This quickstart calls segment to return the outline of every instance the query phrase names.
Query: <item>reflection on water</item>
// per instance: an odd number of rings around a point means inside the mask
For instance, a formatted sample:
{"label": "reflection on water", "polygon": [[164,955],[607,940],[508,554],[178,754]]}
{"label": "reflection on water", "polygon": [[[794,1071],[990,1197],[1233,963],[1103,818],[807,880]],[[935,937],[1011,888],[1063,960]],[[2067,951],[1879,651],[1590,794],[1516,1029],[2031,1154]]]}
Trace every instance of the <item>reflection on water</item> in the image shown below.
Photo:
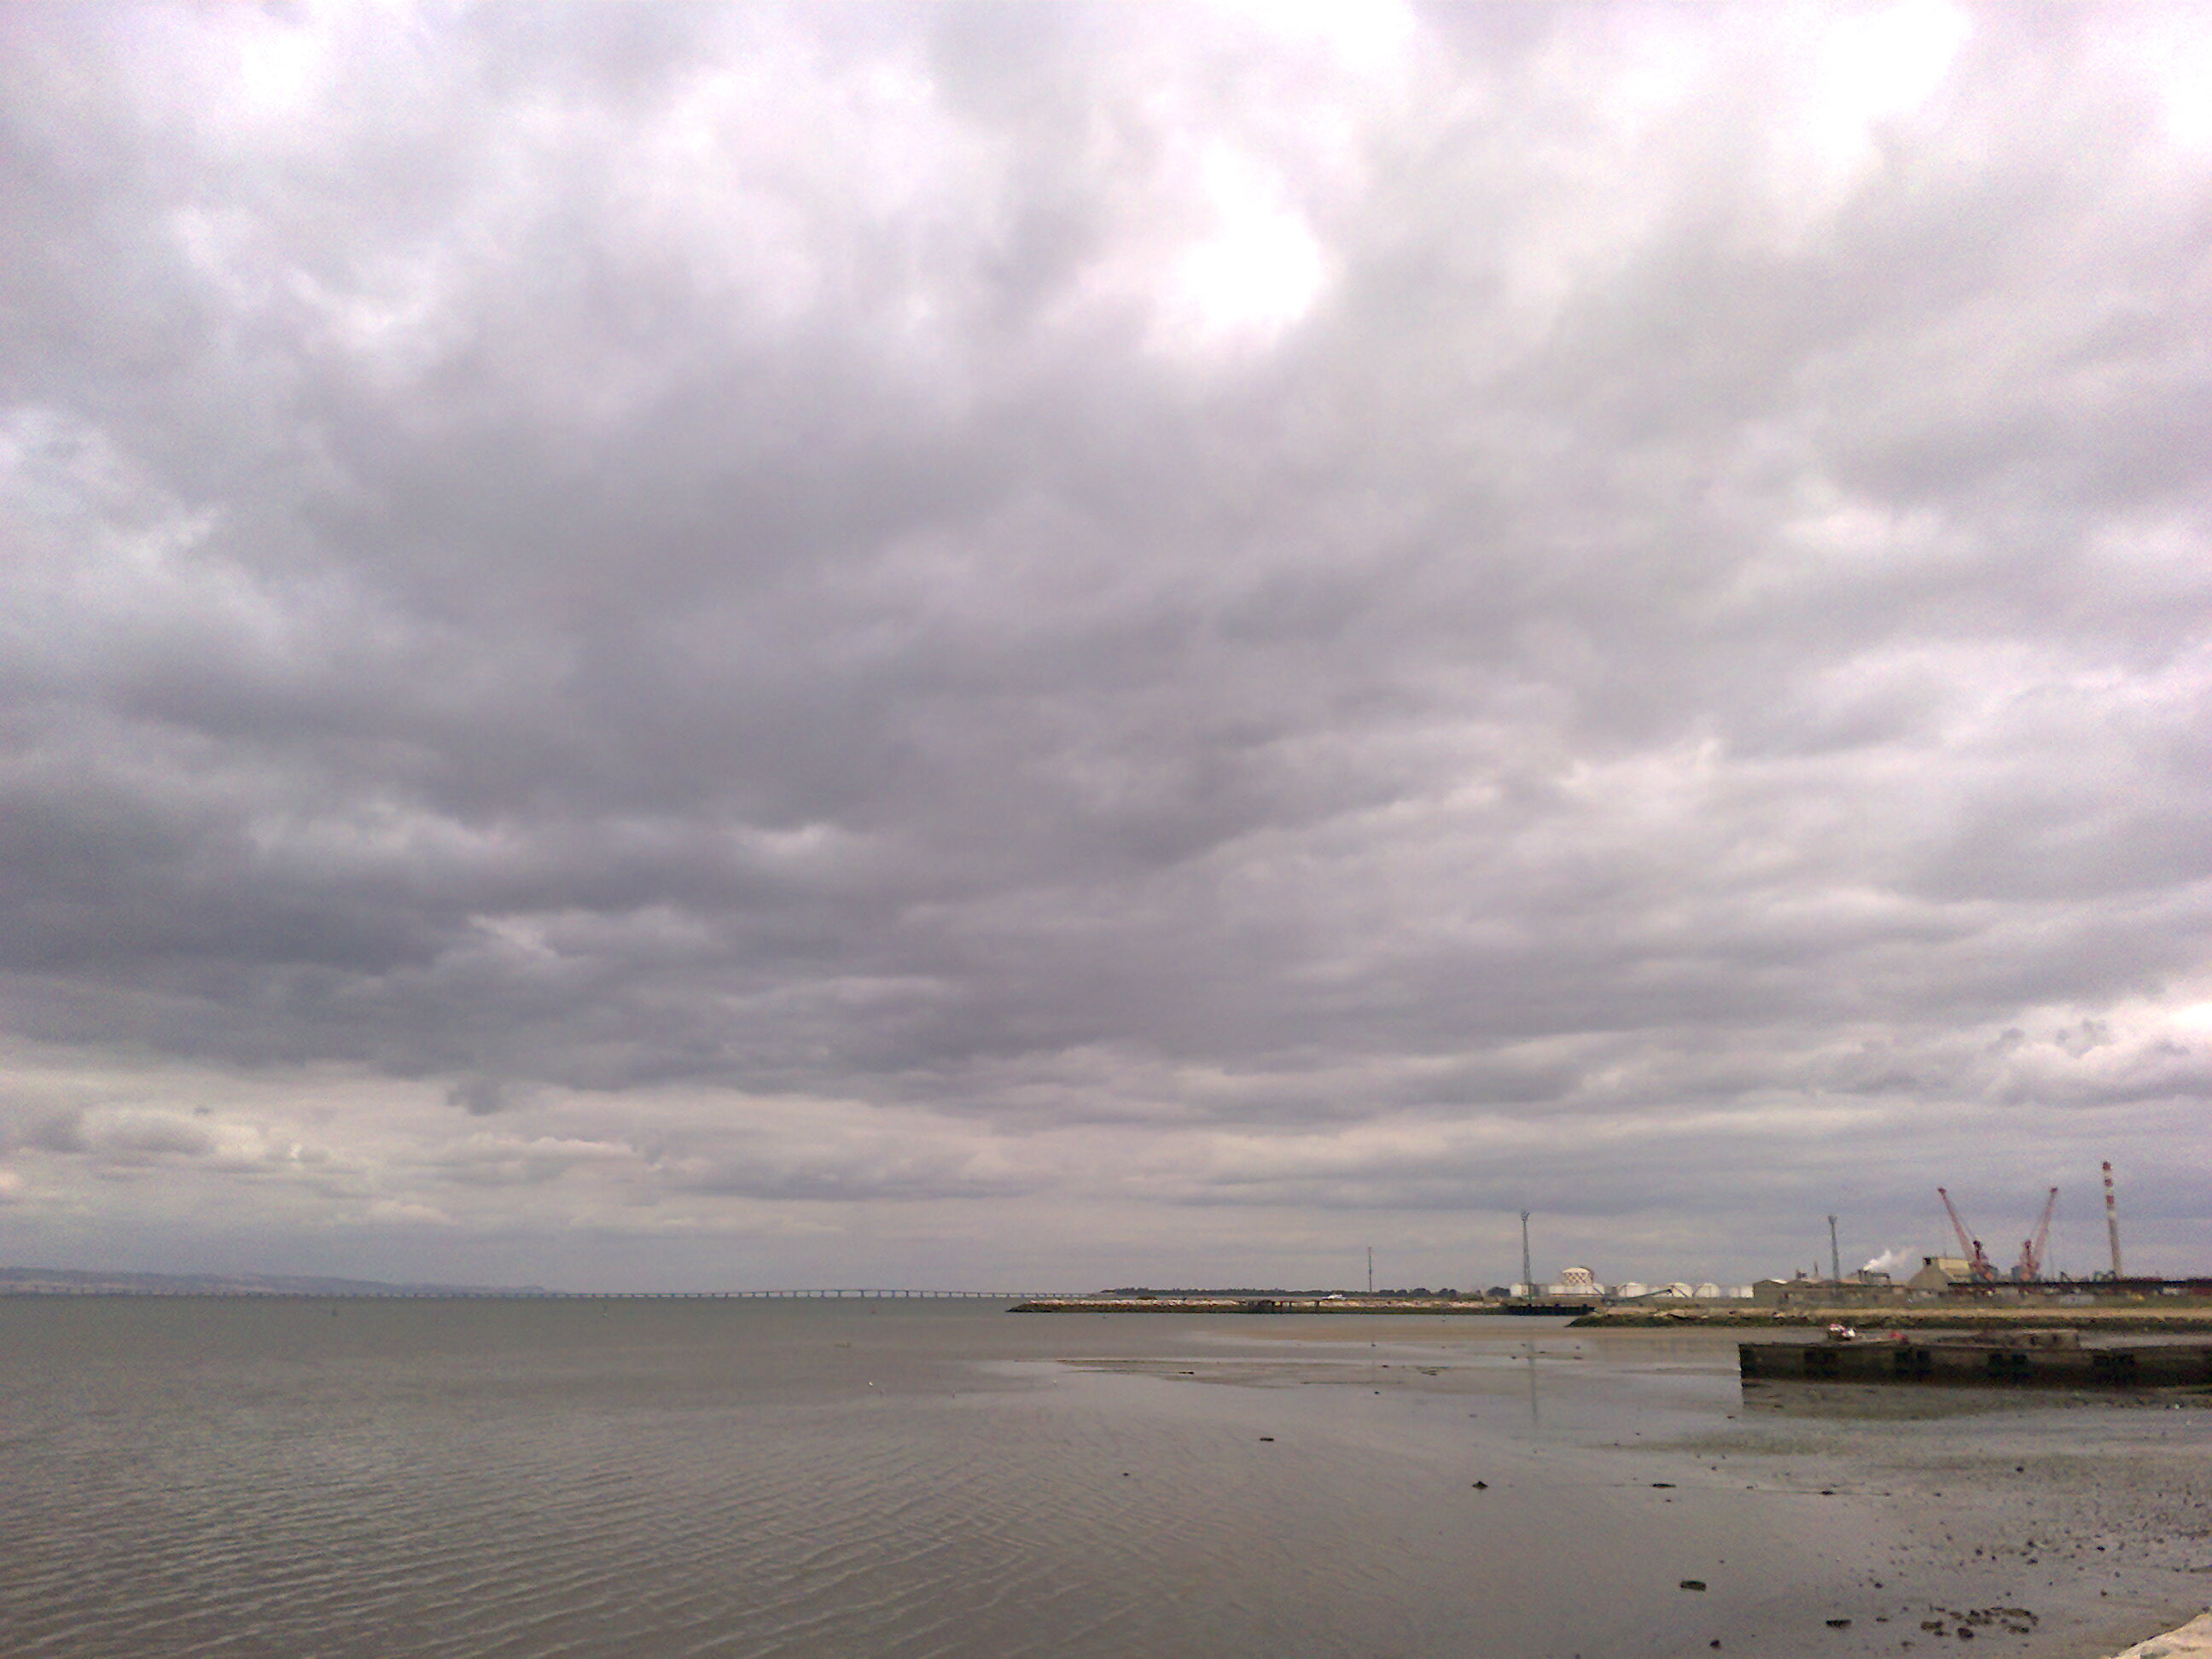
{"label": "reflection on water", "polygon": [[1591,1339],[1517,1322],[1011,1316],[952,1305],[595,1303],[252,1303],[11,1299],[0,1316],[0,1656],[939,1656],[1195,1654],[1486,1656],[1738,1654],[1892,1653],[1929,1606],[2030,1607],[2033,1626],[1982,1627],[1983,1652],[2084,1653],[2111,1635],[2143,1635],[2197,1591],[2204,1413],[2110,1410],[1923,1419],[1741,1410],[1730,1343],[1668,1333]]}

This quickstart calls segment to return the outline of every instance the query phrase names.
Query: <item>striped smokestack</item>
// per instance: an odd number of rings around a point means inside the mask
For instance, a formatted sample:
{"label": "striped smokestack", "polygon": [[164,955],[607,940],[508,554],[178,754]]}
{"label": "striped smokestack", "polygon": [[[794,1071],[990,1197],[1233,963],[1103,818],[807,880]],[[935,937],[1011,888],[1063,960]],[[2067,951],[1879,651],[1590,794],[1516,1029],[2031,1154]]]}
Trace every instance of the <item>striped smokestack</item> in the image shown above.
{"label": "striped smokestack", "polygon": [[2102,1164],[2105,1200],[2110,1248],[2112,1276],[2116,1280],[2124,1277],[2112,1168],[2109,1160]]}

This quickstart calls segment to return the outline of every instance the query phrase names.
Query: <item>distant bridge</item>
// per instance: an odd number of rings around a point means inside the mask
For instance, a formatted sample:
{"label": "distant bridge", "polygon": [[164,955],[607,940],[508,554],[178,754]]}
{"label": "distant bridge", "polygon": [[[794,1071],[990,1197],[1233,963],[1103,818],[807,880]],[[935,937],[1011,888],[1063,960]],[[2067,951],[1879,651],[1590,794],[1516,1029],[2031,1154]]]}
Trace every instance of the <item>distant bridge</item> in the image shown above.
{"label": "distant bridge", "polygon": [[0,1295],[37,1295],[135,1297],[212,1297],[233,1299],[317,1299],[630,1300],[836,1299],[950,1299],[1012,1302],[1080,1297],[1085,1292],[840,1287],[678,1291],[574,1291],[521,1289],[414,1287],[328,1291],[203,1287],[0,1287]]}
{"label": "distant bridge", "polygon": [[[553,1292],[534,1293],[562,1298],[623,1299],[961,1299],[1004,1301],[1022,1301],[1067,1296],[1068,1292],[1027,1291],[931,1290],[847,1287],[659,1292]],[[436,1295],[443,1293],[432,1291],[416,1294]]]}

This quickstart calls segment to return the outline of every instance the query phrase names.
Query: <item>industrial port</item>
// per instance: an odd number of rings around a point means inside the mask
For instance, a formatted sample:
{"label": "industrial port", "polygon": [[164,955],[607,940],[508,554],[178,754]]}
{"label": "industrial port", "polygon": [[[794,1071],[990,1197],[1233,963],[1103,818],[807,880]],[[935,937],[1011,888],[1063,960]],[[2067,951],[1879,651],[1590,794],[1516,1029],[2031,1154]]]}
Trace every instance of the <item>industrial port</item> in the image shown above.
{"label": "industrial port", "polygon": [[1598,1327],[1680,1324],[1815,1326],[1855,1319],[1899,1329],[1983,1328],[2066,1324],[2103,1333],[2212,1330],[2212,1279],[2125,1273],[2112,1165],[2100,1169],[2109,1269],[2083,1278],[2050,1273],[2047,1252],[2060,1189],[2051,1186],[2008,1268],[1999,1268],[1944,1186],[1934,1189],[1958,1252],[1923,1255],[1917,1270],[1904,1277],[1871,1268],[1844,1273],[1836,1214],[1828,1214],[1829,1269],[1727,1285],[1711,1279],[1606,1283],[1590,1267],[1570,1264],[1546,1279],[1534,1273],[1530,1211],[1521,1212],[1522,1277],[1483,1291],[1374,1289],[1371,1249],[1365,1291],[1123,1288],[1084,1296],[1039,1297],[1022,1302],[1015,1311],[1161,1312],[1356,1315],[1554,1316]]}

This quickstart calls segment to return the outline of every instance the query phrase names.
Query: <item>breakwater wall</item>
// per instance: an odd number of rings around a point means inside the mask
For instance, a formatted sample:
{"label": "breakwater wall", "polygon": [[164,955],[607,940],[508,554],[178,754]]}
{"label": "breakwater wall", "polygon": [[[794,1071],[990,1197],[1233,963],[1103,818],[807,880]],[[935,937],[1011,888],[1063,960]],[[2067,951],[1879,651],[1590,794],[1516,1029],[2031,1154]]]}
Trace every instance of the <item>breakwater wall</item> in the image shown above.
{"label": "breakwater wall", "polygon": [[2001,1331],[1916,1340],[1901,1335],[1875,1340],[1747,1342],[1739,1344],[1740,1373],[1743,1379],[2053,1389],[2202,1388],[2212,1384],[2212,1345],[2169,1342],[2082,1346],[2070,1328],[2063,1331],[2021,1332],[2015,1337]]}

